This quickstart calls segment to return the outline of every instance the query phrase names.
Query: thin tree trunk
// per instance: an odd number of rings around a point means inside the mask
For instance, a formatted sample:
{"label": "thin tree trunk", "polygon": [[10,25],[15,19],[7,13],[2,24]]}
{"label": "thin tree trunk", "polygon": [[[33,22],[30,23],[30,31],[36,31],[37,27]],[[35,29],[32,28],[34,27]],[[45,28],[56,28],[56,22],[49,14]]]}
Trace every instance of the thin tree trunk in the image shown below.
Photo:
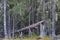
{"label": "thin tree trunk", "polygon": [[11,38],[11,34],[10,23],[10,13],[8,13],[8,32],[9,38]]}
{"label": "thin tree trunk", "polygon": [[[32,36],[30,35],[31,33],[31,31],[29,27],[29,31],[28,36]],[[29,14],[29,26],[30,24],[30,12]]]}
{"label": "thin tree trunk", "polygon": [[[28,35],[30,38],[31,34],[30,36],[31,32],[30,27],[29,29]],[[29,26],[30,24],[30,19],[31,11],[29,14]],[[29,0],[29,4],[30,4],[30,1],[32,0]],[[31,5],[29,5],[29,6],[30,6]]]}
{"label": "thin tree trunk", "polygon": [[32,5],[32,9],[31,14],[32,12],[32,24],[34,24],[34,10],[33,6],[34,4],[33,0],[32,0],[32,4],[30,5]]}
{"label": "thin tree trunk", "polygon": [[51,0],[52,3],[51,4],[52,10],[51,8],[52,14],[52,36],[55,36],[55,0]]}
{"label": "thin tree trunk", "polygon": [[45,30],[45,26],[41,23],[40,24],[40,36],[42,39],[45,35],[45,32],[44,34]]}
{"label": "thin tree trunk", "polygon": [[45,0],[43,0],[43,15],[42,19],[45,20]]}
{"label": "thin tree trunk", "polygon": [[6,27],[6,0],[4,0],[4,30],[5,38],[8,38],[8,35]]}
{"label": "thin tree trunk", "polygon": [[13,39],[14,37],[14,16],[13,18]]}
{"label": "thin tree trunk", "polygon": [[[45,35],[45,22],[43,26],[43,24],[40,24],[40,37],[44,37]],[[46,21],[45,18],[45,0],[43,0],[43,15],[42,20]]]}

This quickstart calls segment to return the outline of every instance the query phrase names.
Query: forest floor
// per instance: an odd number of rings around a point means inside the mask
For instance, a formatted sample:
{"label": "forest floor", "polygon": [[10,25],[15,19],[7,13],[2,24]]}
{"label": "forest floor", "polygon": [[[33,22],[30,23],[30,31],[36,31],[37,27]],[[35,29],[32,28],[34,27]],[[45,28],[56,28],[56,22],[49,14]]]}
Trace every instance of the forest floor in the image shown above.
{"label": "forest floor", "polygon": [[36,40],[36,38],[40,37],[37,35],[33,35],[30,37],[27,36],[21,39],[22,38],[18,38],[12,39],[14,38],[8,39],[2,39],[5,40]]}
{"label": "forest floor", "polygon": [[[8,39],[2,39],[5,40],[52,40],[51,38],[47,36],[41,39],[36,39],[40,37],[37,35],[33,35],[30,37],[27,36],[21,39],[22,38],[18,38],[12,39],[14,38]],[[56,37],[54,40],[60,40],[60,39],[56,39]]]}

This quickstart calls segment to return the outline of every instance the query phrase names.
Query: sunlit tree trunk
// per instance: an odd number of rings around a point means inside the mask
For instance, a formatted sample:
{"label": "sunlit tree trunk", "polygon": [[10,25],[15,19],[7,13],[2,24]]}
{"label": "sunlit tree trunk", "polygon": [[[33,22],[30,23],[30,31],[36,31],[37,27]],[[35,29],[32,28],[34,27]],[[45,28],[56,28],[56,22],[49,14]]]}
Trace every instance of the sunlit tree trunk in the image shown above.
{"label": "sunlit tree trunk", "polygon": [[45,35],[45,28],[44,24],[40,23],[40,36],[42,39]]}
{"label": "sunlit tree trunk", "polygon": [[[45,22],[42,24],[40,24],[40,37],[44,37],[45,35]],[[46,5],[45,0],[43,0],[43,15],[42,20],[46,21],[45,17],[46,19],[45,14],[45,7],[46,7],[45,3]],[[44,25],[43,26],[43,24],[44,24]]]}
{"label": "sunlit tree trunk", "polygon": [[5,38],[8,38],[8,35],[6,27],[6,0],[4,0],[4,30]]}

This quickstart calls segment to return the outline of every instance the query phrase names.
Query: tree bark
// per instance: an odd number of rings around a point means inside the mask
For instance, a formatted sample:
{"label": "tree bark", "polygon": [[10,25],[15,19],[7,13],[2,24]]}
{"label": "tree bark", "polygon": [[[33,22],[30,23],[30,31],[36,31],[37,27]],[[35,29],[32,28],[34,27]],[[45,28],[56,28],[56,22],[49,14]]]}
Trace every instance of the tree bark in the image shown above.
{"label": "tree bark", "polygon": [[11,33],[10,22],[10,13],[8,13],[8,35],[10,39],[11,37]]}
{"label": "tree bark", "polygon": [[14,39],[14,15],[13,17],[13,34],[12,35]]}
{"label": "tree bark", "polygon": [[52,4],[51,2],[51,6],[52,18],[52,36],[55,36],[55,0],[51,0]]}
{"label": "tree bark", "polygon": [[[43,26],[41,23],[40,26],[40,37],[43,38],[44,37],[46,33],[45,32],[46,23],[44,21]],[[46,17],[45,12],[46,8],[45,10],[46,6],[45,3],[46,5],[45,0],[43,0],[43,15],[42,20],[46,21]]]}
{"label": "tree bark", "polygon": [[9,38],[8,37],[7,33],[8,35],[7,31],[6,27],[7,29],[6,24],[6,0],[4,0],[4,30],[5,38]]}

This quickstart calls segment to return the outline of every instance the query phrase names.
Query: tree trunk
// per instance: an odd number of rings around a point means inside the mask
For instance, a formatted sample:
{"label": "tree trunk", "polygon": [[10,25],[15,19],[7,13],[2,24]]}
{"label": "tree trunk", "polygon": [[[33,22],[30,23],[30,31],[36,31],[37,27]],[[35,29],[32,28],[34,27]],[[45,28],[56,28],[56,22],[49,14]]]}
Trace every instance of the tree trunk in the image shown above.
{"label": "tree trunk", "polygon": [[42,39],[45,35],[45,27],[41,22],[40,24],[40,36]]}
{"label": "tree trunk", "polygon": [[6,0],[4,0],[4,30],[5,38],[9,38],[8,37],[7,33],[8,35],[7,31],[6,27],[7,29],[6,24]]}
{"label": "tree trunk", "polygon": [[[44,22],[43,26],[41,23],[40,26],[40,36],[42,39],[45,35],[45,31],[46,23]],[[46,21],[45,9],[46,6],[45,3],[46,5],[45,1],[46,0],[43,0],[43,15],[42,20]]]}
{"label": "tree trunk", "polygon": [[8,35],[10,39],[11,37],[11,33],[10,22],[10,13],[8,13]]}
{"label": "tree trunk", "polygon": [[14,15],[13,17],[13,34],[12,35],[14,39]]}
{"label": "tree trunk", "polygon": [[51,0],[52,4],[51,2],[51,6],[52,18],[52,36],[55,36],[55,0]]}

